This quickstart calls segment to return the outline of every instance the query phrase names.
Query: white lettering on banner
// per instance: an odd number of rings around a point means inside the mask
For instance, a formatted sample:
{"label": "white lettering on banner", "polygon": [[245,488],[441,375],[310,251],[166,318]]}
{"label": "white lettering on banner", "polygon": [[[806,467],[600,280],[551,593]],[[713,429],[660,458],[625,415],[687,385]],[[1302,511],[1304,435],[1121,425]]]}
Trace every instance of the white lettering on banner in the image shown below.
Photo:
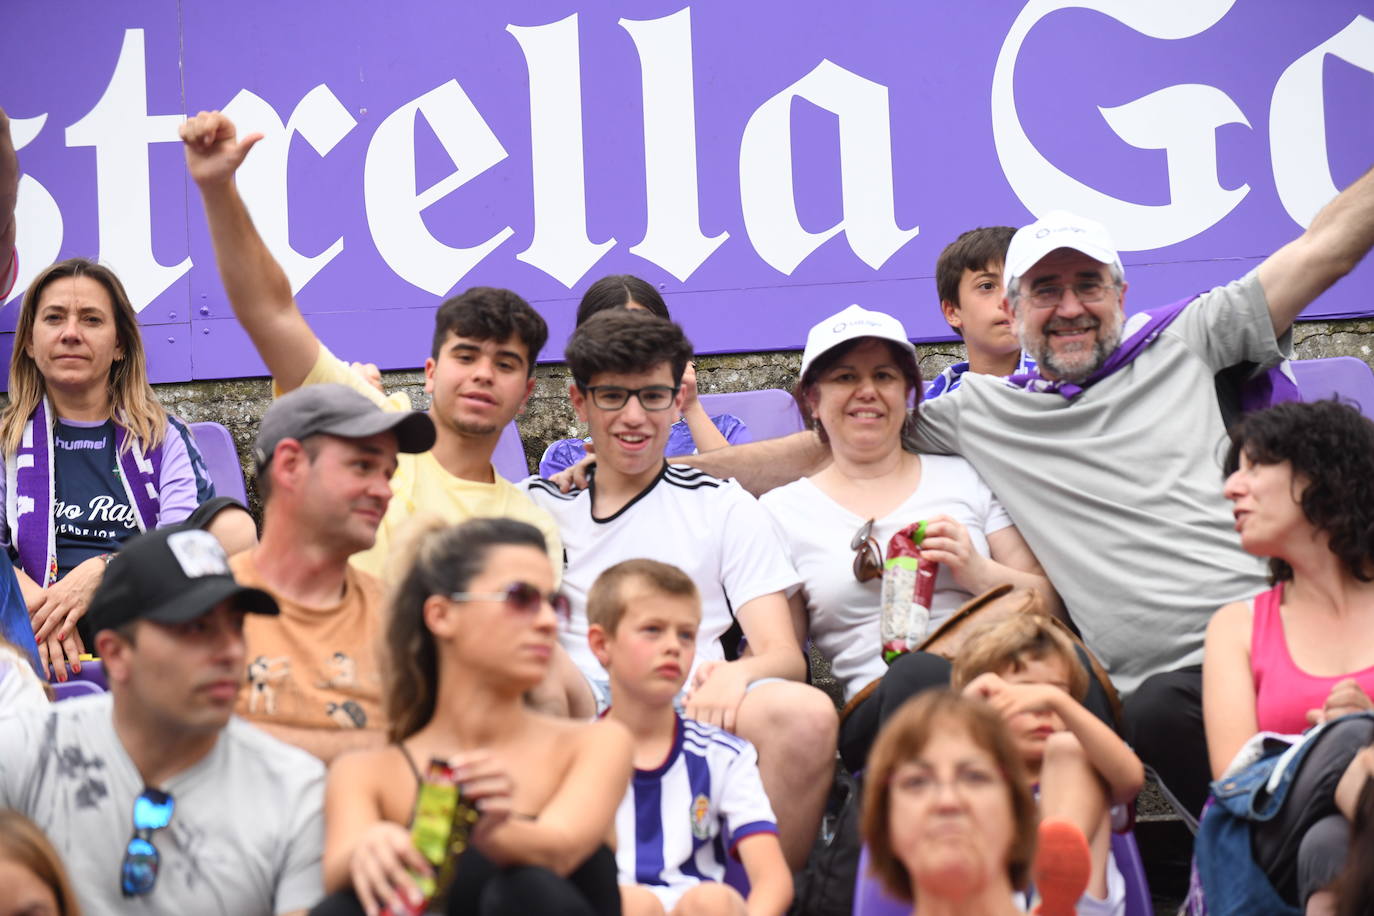
{"label": "white lettering on banner", "polygon": [[531,124],[531,151],[535,228],[530,246],[515,257],[538,268],[570,288],[617,242],[614,238],[594,245],[586,235],[586,201],[578,21],[575,13],[557,22],[534,27],[506,26],[521,47],[528,68]]}
{"label": "white lettering on banner", "polygon": [[[20,298],[38,273],[56,260],[60,252],[64,229],[61,210],[50,192],[25,170],[19,181],[15,217],[23,237],[23,253],[19,265],[20,269],[9,301]],[[10,122],[11,136],[16,151],[22,150],[39,134],[47,120],[47,113],[31,118],[12,118]]]}
{"label": "white lettering on banner", "polygon": [[237,186],[253,216],[254,224],[288,276],[293,294],[298,291],[343,250],[344,242],[341,236],[316,256],[305,256],[295,250],[290,243],[288,204],[288,159],[292,136],[298,134],[309,143],[322,158],[358,123],[325,84],[315,87],[302,98],[284,124],[270,104],[249,90],[241,90],[223,110],[237,126],[239,138],[258,131],[265,135],[236,173]]}
{"label": "white lettering on banner", "polygon": [[729,236],[726,230],[707,238],[700,227],[696,127],[691,38],[690,8],[685,8],[669,16],[647,22],[620,18],[619,25],[628,32],[635,44],[641,66],[643,107],[647,224],[644,238],[628,251],[661,267],[684,283]]}
{"label": "white lettering on banner", "polygon": [[1301,57],[1286,69],[1277,82],[1271,100],[1269,128],[1272,161],[1277,192],[1286,211],[1300,226],[1307,227],[1318,210],[1339,193],[1331,176],[1327,146],[1324,89],[1324,63],[1327,56],[1332,55],[1367,71],[1374,72],[1374,20],[1357,15],[1345,28]]}
{"label": "white lettering on banner", "polygon": [[[396,110],[381,122],[368,146],[364,167],[364,199],[369,227],[379,253],[399,277],[439,297],[448,293],[472,268],[514,233],[510,225],[502,228],[484,242],[472,247],[452,247],[431,236],[421,217],[425,209],[506,158],[508,154],[456,80],[450,80]],[[456,167],[451,174],[417,194],[414,133],[415,116],[423,115]]]}
{"label": "white lettering on banner", "polygon": [[[895,224],[890,119],[887,87],[857,75],[825,59],[809,73],[762,104],[748,120],[741,142],[739,166],[741,202],[746,230],[761,259],[787,276],[821,244],[843,230],[854,254],[875,270],[919,232],[917,227],[905,230]],[[815,234],[803,228],[797,213],[793,185],[791,111],[793,99],[802,99],[835,114],[839,125],[842,219],[829,228]]]}
{"label": "white lettering on banner", "polygon": [[1128,0],[1032,0],[1017,17],[1000,50],[994,74],[991,103],[995,145],[1005,174],[1016,196],[1036,215],[1061,207],[1098,219],[1109,226],[1120,249],[1145,250],[1164,247],[1191,238],[1223,219],[1249,193],[1249,184],[1228,190],[1219,185],[1216,169],[1215,129],[1226,123],[1250,124],[1233,100],[1216,87],[1194,84],[1170,86],[1115,108],[1099,110],[1111,128],[1126,142],[1139,148],[1166,150],[1171,202],[1166,205],[1148,205],[1118,199],[1084,184],[1056,167],[1037,150],[1024,130],[1017,113],[1013,83],[1014,69],[1022,46],[1032,28],[1052,12],[1072,7],[1097,11],[1148,37],[1169,41],[1191,37],[1211,27],[1229,11],[1235,0],[1154,0],[1148,4]]}
{"label": "white lettering on banner", "polygon": [[95,146],[100,257],[118,272],[136,312],[143,309],[192,267],[189,256],[171,267],[159,264],[153,255],[148,144],[158,142],[179,142],[177,131],[184,118],[182,114],[148,115],[143,29],[127,29],[112,79],[102,97],[85,116],[65,130],[67,147]]}

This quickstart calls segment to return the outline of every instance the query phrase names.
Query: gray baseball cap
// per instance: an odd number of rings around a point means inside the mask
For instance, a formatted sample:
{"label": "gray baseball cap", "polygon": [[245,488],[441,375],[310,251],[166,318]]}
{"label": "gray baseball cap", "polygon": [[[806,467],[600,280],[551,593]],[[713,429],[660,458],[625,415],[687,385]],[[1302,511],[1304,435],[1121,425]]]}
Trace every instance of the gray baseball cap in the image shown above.
{"label": "gray baseball cap", "polygon": [[366,438],[388,430],[394,433],[401,453],[420,453],[433,448],[436,435],[433,423],[426,413],[417,411],[386,411],[361,393],[343,384],[323,383],[304,386],[277,399],[264,413],[254,447],[254,456],[259,472],[269,463],[278,444],[286,438],[301,440],[313,435],[326,434],[351,439]]}

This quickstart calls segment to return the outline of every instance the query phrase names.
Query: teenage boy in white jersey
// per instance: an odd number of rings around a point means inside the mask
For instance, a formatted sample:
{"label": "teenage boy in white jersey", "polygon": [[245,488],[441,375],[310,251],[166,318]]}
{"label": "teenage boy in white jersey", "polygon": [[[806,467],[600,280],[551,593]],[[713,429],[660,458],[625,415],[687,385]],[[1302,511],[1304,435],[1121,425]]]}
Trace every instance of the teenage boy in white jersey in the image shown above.
{"label": "teenage boy in white jersey", "polygon": [[[798,581],[762,507],[734,482],[666,463],[662,456],[668,432],[681,409],[680,383],[692,347],[676,324],[645,312],[615,309],[598,314],[577,328],[565,352],[574,380],[569,392],[578,417],[588,424],[599,461],[589,488],[565,495],[554,484],[534,478],[526,483],[532,497],[557,519],[566,551],[564,586],[574,609],[562,643],[605,702],[608,692],[605,672],[587,647],[586,595],[599,573],[622,560],[645,557],[679,565],[696,583],[703,597],[703,618],[698,640],[698,662],[686,700],[686,715],[744,736],[758,748],[764,782],[777,814],[784,850],[793,869],[801,868],[813,842],[833,769],[837,720],[833,704],[823,693],[803,683],[807,666],[790,621],[785,591]],[[750,653],[728,662],[720,638],[738,620]]]}
{"label": "teenage boy in white jersey", "polygon": [[[773,813],[759,777],[756,750],[745,740],[678,714],[673,705],[692,668],[701,616],[701,598],[692,580],[675,565],[638,558],[616,564],[598,576],[587,598],[589,647],[610,675],[615,701],[606,714],[629,728],[635,740],[635,773],[616,814],[617,857],[625,916],[782,916],[793,897],[792,880],[777,837]],[[729,856],[742,862],[749,884],[748,902],[726,880]]]}

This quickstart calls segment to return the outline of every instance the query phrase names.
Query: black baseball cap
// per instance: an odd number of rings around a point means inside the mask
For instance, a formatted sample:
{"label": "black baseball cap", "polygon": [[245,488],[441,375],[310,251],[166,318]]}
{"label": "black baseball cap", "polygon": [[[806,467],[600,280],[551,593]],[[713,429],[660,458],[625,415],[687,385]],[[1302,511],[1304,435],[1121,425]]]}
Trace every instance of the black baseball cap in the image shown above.
{"label": "black baseball cap", "polygon": [[245,612],[275,615],[280,611],[273,597],[263,590],[238,585],[230,570],[228,558],[218,540],[205,530],[177,525],[158,529],[132,538],[108,563],[104,576],[93,597],[87,615],[93,632],[114,628],[139,618],[170,625],[194,620],[228,599]]}
{"label": "black baseball cap", "polygon": [[263,415],[254,447],[254,456],[259,472],[270,462],[277,446],[283,439],[301,440],[313,435],[326,434],[351,439],[366,438],[388,430],[394,432],[400,453],[423,453],[433,447],[436,435],[433,423],[426,413],[417,411],[387,411],[359,392],[343,384],[322,383],[303,386],[277,399]]}

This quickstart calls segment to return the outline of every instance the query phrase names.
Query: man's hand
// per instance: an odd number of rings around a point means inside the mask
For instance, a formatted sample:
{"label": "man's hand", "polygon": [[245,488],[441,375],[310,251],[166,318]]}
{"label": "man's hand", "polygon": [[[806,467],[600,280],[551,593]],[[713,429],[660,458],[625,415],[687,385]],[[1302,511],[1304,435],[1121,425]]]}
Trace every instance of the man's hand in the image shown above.
{"label": "man's hand", "polygon": [[589,482],[589,472],[596,462],[594,450],[594,444],[588,440],[585,444],[586,453],[585,457],[575,464],[555,474],[550,480],[558,486],[561,492],[567,493],[574,489],[580,490],[588,488]]}
{"label": "man's hand", "polygon": [[236,127],[223,113],[202,111],[179,127],[179,135],[183,141],[188,171],[195,182],[202,187],[230,182],[249,151],[264,135],[260,133],[251,134],[240,140],[236,139]]}
{"label": "man's hand", "polygon": [[1003,718],[1008,720],[1021,713],[1044,710],[1055,711],[1057,703],[1068,695],[1058,688],[1048,684],[1015,684],[1008,682],[995,673],[987,672],[977,677],[964,688],[963,695],[982,699],[990,704]]}
{"label": "man's hand", "polygon": [[1362,689],[1354,678],[1345,678],[1334,685],[1327,698],[1322,709],[1308,710],[1307,719],[1310,724],[1316,725],[1353,713],[1374,710],[1374,703]]}
{"label": "man's hand", "polygon": [[36,640],[40,643],[55,635],[60,639],[65,639],[75,631],[76,623],[86,612],[96,589],[103,578],[106,565],[106,558],[97,556],[84,561],[70,571],[67,575],[44,590],[42,602],[30,613]]}
{"label": "man's hand", "polygon": [[349,369],[355,374],[378,391],[385,394],[379,367],[373,363],[363,363],[354,361],[349,364]]}
{"label": "man's hand", "polygon": [[691,408],[698,404],[698,392],[694,362],[689,360],[686,365],[681,382],[682,401],[681,413],[685,416]]}
{"label": "man's hand", "polygon": [[709,661],[699,665],[693,679],[693,685],[686,698],[685,710],[687,717],[734,732],[738,710],[748,688],[748,673],[735,664],[723,661]]}

